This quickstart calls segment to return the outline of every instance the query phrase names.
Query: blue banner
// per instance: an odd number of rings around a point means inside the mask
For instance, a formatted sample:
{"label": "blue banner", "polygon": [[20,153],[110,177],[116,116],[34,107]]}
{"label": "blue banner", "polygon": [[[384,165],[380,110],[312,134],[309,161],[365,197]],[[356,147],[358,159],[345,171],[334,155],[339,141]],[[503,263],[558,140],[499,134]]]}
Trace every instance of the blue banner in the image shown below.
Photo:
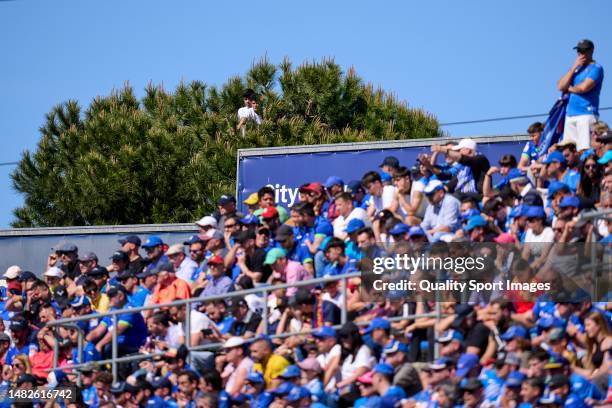
{"label": "blue banner", "polygon": [[[243,200],[263,186],[268,185],[276,190],[276,203],[288,208],[296,203],[298,198],[298,188],[303,184],[316,181],[323,183],[330,176],[338,176],[346,183],[352,180],[359,180],[367,171],[376,170],[386,156],[394,156],[398,158],[401,166],[412,167],[416,162],[417,155],[425,153],[431,154],[430,145],[419,147],[391,148],[365,150],[288,154],[253,156],[242,157],[239,162],[237,199],[241,210],[245,210]],[[490,161],[492,165],[498,165],[498,159],[505,154],[513,154],[519,160],[525,140],[490,142],[486,143],[478,142],[478,151],[486,156]]]}

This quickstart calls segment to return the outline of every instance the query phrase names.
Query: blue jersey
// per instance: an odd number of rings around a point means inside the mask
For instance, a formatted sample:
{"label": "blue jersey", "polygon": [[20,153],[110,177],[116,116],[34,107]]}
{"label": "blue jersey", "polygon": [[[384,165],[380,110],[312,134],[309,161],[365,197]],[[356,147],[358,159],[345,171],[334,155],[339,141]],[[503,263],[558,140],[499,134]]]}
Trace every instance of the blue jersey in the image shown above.
{"label": "blue jersey", "polygon": [[90,407],[97,408],[99,404],[99,400],[96,389],[93,385],[83,390],[82,391],[83,402],[88,406]]}
{"label": "blue jersey", "polygon": [[146,288],[142,286],[138,286],[138,288],[134,294],[128,295],[128,300],[131,305],[135,307],[139,307],[144,306],[147,296],[151,295],[152,293],[151,291]]}
{"label": "blue jersey", "polygon": [[[313,261],[313,257],[308,248],[305,244],[301,244],[296,241],[293,247],[290,251],[287,251],[287,259],[292,260],[298,262],[302,264]],[[280,249],[282,247],[279,245]]]}
{"label": "blue jersey", "polygon": [[5,356],[5,365],[12,365],[13,361],[15,357],[20,355],[24,355],[28,357],[39,350],[36,345],[32,343],[27,343],[22,347],[18,347],[14,345],[9,348]]}
{"label": "blue jersey", "polygon": [[604,397],[598,388],[591,382],[585,378],[575,373],[571,373],[569,380],[572,394],[576,395],[580,400],[583,400],[589,398],[596,400],[600,400]]}
{"label": "blue jersey", "polygon": [[[138,348],[145,343],[147,335],[147,327],[141,313],[125,313],[117,316],[118,322],[123,325],[127,325],[128,327],[122,334],[117,335],[117,340],[118,344]],[[113,324],[112,316],[107,316],[102,319],[102,323],[106,325],[107,329],[111,331]],[[132,307],[129,305],[124,305],[128,309]],[[116,310],[118,309],[113,307],[109,310]]]}
{"label": "blue jersey", "polygon": [[480,375],[479,380],[483,383],[484,389],[484,396],[486,400],[491,402],[495,401],[500,397],[503,385],[504,385],[504,380],[498,377],[495,370],[491,369],[487,369],[482,371]]}
{"label": "blue jersey", "polygon": [[585,79],[590,78],[595,82],[595,86],[590,91],[581,94],[571,93],[569,99],[566,112],[566,116],[591,115],[598,115],[599,102],[599,98],[602,86],[604,76],[604,72],[602,66],[592,61],[590,64],[580,67],[575,71],[571,81],[571,86],[576,86],[583,82]]}
{"label": "blue jersey", "polygon": [[536,161],[539,158],[541,145],[537,145],[537,147],[531,140],[526,143],[526,144],[522,151],[521,156],[524,156],[528,158],[530,164],[532,161]]}

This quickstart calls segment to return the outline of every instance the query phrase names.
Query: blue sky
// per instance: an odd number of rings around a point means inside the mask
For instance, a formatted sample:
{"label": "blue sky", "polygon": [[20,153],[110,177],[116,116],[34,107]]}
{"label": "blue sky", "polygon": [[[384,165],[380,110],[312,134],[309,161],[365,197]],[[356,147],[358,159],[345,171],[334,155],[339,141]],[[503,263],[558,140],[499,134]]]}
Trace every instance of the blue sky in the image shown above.
{"label": "blue sky", "polygon": [[[211,84],[220,84],[232,75],[245,73],[253,61],[265,55],[276,64],[286,56],[295,63],[332,56],[344,69],[352,65],[363,78],[392,92],[411,106],[424,108],[446,122],[546,112],[558,96],[555,86],[557,80],[571,65],[576,55],[572,48],[580,38],[591,38],[596,44],[595,58],[608,70],[612,65],[612,27],[608,21],[612,11],[612,2],[604,0],[576,2],[553,0],[495,2],[480,0],[466,2],[450,1],[312,1],[299,3],[278,1],[254,2],[237,1],[229,2],[134,0],[129,1],[111,0],[16,0],[0,2],[0,56],[0,136],[2,143],[0,162],[17,161],[25,149],[34,149],[39,138],[38,129],[52,105],[74,98],[85,106],[97,95],[104,95],[128,81],[141,96],[147,82],[162,83],[171,91],[179,81],[199,79]],[[517,133],[523,132],[531,121],[523,120],[447,127],[447,131],[454,136]],[[12,219],[12,211],[23,199],[12,190],[9,175],[12,167],[0,167],[0,227],[7,227]],[[600,106],[612,106],[612,96],[607,79],[604,83]],[[612,111],[602,112],[601,119],[612,122]]]}

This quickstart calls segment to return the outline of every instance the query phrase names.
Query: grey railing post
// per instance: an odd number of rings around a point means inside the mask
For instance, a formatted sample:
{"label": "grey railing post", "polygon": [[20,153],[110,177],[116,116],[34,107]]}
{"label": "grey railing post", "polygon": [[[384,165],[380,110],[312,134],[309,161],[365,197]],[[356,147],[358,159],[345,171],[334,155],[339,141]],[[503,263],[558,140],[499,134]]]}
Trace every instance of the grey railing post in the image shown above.
{"label": "grey railing post", "polygon": [[52,327],[53,338],[54,336],[53,355],[53,367],[55,370],[58,366],[59,348],[59,339],[57,333],[57,326]]}
{"label": "grey railing post", "polygon": [[187,303],[185,306],[185,326],[184,324],[185,330],[185,345],[187,349],[189,352],[187,356],[187,362],[190,366],[192,361],[191,355],[190,328],[191,305],[191,303]]}
{"label": "grey railing post", "polygon": [[341,324],[344,325],[347,321],[347,280],[344,276],[341,281],[341,292],[343,295],[343,306],[341,310]]}
{"label": "grey railing post", "polygon": [[[79,364],[85,363],[83,361],[83,333],[81,329],[79,327],[78,332],[78,342],[77,346],[78,354],[78,358]],[[80,388],[82,385],[81,371],[79,370],[77,377],[77,384]]]}
{"label": "grey railing post", "polygon": [[112,316],[113,320],[112,341],[112,364],[111,362],[113,381],[118,381],[117,372],[117,365],[116,360],[118,356],[117,334],[118,324],[118,316],[119,315],[115,314]]}
{"label": "grey railing post", "polygon": [[264,300],[263,313],[263,333],[268,336],[268,302],[267,304],[268,291],[264,288],[263,295]]}
{"label": "grey railing post", "polygon": [[[440,292],[438,289],[435,293],[435,315],[434,336],[434,359],[437,359],[439,356],[439,343],[435,339],[437,332],[436,332],[439,326],[441,318],[441,301]],[[441,271],[436,271],[436,284],[441,280]]]}

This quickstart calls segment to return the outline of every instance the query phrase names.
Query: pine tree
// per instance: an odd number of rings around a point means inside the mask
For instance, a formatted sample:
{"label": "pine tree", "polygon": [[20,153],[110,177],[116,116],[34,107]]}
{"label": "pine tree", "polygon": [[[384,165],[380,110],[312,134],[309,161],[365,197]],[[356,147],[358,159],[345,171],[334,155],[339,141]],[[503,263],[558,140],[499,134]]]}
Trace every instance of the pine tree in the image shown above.
{"label": "pine tree", "polygon": [[[333,60],[305,63],[294,69],[287,59],[277,67],[263,57],[242,77],[232,77],[221,87],[209,86],[199,81],[179,85],[174,93],[168,93],[160,86],[149,85],[142,100],[138,100],[129,84],[105,97],[98,97],[83,111],[75,100],[53,107],[40,130],[41,138],[34,152],[26,151],[11,176],[14,188],[25,196],[24,206],[14,210],[14,227],[31,227],[188,222],[214,210],[215,199],[224,192],[234,191],[236,151],[241,148],[419,138],[440,136],[437,119],[420,109],[411,109],[388,93],[364,83],[351,67],[345,74]],[[236,111],[243,104],[242,95],[247,88],[253,88],[259,95],[259,113],[263,120],[260,126],[248,122],[245,134],[235,129],[238,122]]]}

